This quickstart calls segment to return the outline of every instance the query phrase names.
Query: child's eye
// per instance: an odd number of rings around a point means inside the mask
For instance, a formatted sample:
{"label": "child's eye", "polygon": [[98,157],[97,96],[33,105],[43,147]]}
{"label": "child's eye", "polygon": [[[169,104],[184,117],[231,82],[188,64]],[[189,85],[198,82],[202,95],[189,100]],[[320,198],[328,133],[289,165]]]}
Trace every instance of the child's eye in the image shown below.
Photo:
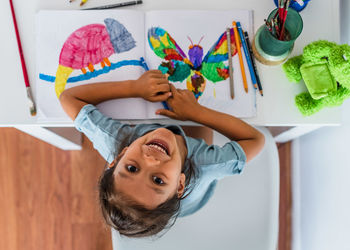
{"label": "child's eye", "polygon": [[127,165],[126,168],[128,172],[132,172],[133,173],[138,171],[138,170],[135,166],[131,165]]}
{"label": "child's eye", "polygon": [[158,185],[164,185],[165,184],[163,180],[161,178],[154,176],[153,179],[154,183]]}

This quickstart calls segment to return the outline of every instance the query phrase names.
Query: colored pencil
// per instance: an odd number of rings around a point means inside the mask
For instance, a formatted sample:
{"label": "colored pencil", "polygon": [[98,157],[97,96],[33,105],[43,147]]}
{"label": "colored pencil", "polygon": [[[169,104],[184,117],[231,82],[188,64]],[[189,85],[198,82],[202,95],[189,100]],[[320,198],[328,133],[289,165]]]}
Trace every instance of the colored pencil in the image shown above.
{"label": "colored pencil", "polygon": [[234,99],[234,86],[233,69],[232,57],[231,40],[231,28],[227,28],[226,31],[227,40],[228,52],[229,70],[230,89],[231,99]]}
{"label": "colored pencil", "polygon": [[258,86],[259,91],[261,95],[262,97],[263,95],[263,91],[260,79],[258,73],[256,65],[254,59],[252,48],[250,44],[250,42],[248,32],[244,32],[244,34],[246,42],[251,58],[252,63],[256,78]]}
{"label": "colored pencil", "polygon": [[[146,62],[142,56],[140,59],[142,64],[144,67],[147,72],[149,69],[149,68]],[[163,104],[164,109],[170,110],[168,106],[166,101],[162,101],[162,106]]]}
{"label": "colored pencil", "polygon": [[134,1],[131,1],[125,2],[109,5],[102,6],[90,8],[83,9],[86,10],[99,10],[115,8],[123,7],[128,6],[140,4],[144,3],[143,2],[142,0],[138,0]]}
{"label": "colored pencil", "polygon": [[81,0],[80,6],[83,6],[87,1],[88,0]]}
{"label": "colored pencil", "polygon": [[12,0],[9,0],[14,25],[17,42],[19,53],[21,61],[22,69],[25,83],[26,87],[27,97],[29,101],[30,113],[33,116],[37,115],[36,114],[36,107],[34,101],[32,97],[30,85],[26,67],[25,61],[21,44],[19,33],[17,25],[15,13],[13,5]]}
{"label": "colored pencil", "polygon": [[237,22],[237,27],[240,37],[244,52],[248,66],[251,78],[252,83],[255,89],[257,89],[257,83],[254,71],[251,60],[247,46],[245,40],[244,36],[240,22]]}
{"label": "colored pencil", "polygon": [[241,50],[240,39],[239,34],[237,29],[237,25],[235,21],[232,22],[232,23],[235,36],[236,48],[238,53],[240,65],[241,71],[244,87],[246,93],[248,93],[247,79],[246,78],[245,71],[244,67],[242,54]]}

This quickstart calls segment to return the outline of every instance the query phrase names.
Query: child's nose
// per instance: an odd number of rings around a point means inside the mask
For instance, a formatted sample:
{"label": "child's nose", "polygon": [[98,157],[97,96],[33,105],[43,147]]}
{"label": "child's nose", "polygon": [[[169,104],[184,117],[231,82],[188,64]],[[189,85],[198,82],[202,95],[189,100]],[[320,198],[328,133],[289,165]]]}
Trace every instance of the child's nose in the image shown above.
{"label": "child's nose", "polygon": [[149,165],[153,165],[151,166],[157,165],[161,162],[160,161],[156,154],[154,152],[150,151],[146,151],[144,155],[145,160],[148,164]]}
{"label": "child's nose", "polygon": [[145,156],[150,159],[157,160],[158,162],[159,158],[158,156],[157,158],[157,155],[153,153],[149,152],[151,153],[146,153]]}

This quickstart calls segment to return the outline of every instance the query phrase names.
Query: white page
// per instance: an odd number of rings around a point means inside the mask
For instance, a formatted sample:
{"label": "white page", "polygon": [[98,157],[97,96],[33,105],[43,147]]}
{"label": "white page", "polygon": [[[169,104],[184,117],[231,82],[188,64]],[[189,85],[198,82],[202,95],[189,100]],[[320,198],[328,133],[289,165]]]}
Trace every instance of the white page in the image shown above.
{"label": "white page", "polygon": [[[145,51],[146,59],[151,69],[157,69],[160,64],[163,60],[154,53],[149,46],[147,33],[149,28],[154,27],[161,27],[169,33],[188,57],[188,50],[191,43],[187,37],[188,35],[196,45],[203,35],[204,37],[200,43],[203,49],[203,58],[227,27],[232,27],[232,21],[240,21],[244,30],[248,31],[250,37],[253,37],[253,20],[252,11],[245,10],[215,11],[179,11],[151,11],[146,13],[145,17]],[[238,54],[233,57],[234,79],[235,98],[231,100],[230,94],[229,79],[215,83],[206,79],[206,87],[202,95],[199,99],[199,103],[215,110],[223,112],[242,118],[251,117],[256,116],[256,92],[251,82],[248,66],[244,58],[248,87],[248,94],[244,91],[243,82],[239,62]],[[150,118],[160,118],[154,114],[156,108],[163,107],[160,103],[148,105],[148,113]],[[176,82],[173,83],[177,88],[186,89],[186,79],[182,83]],[[242,55],[244,55],[243,47],[242,49]]]}
{"label": "white page", "polygon": [[[70,121],[70,119],[65,113],[61,107],[55,93],[54,83],[39,79],[39,74],[43,74],[55,77],[59,62],[60,53],[63,45],[68,37],[79,28],[89,24],[104,24],[105,18],[111,18],[115,19],[122,24],[131,34],[136,43],[136,47],[126,52],[112,54],[109,59],[112,64],[120,62],[124,60],[140,60],[140,57],[144,57],[144,12],[124,10],[106,10],[102,11],[40,11],[37,15],[36,25],[37,29],[36,35],[37,41],[37,65],[36,98],[38,105],[38,121]],[[99,105],[99,109],[104,113],[112,118],[125,119],[137,119],[146,118],[146,114],[145,101],[137,98],[130,98],[108,101]],[[131,79],[137,79],[145,70],[140,66],[124,66],[102,74],[96,77],[74,83],[67,83],[65,88],[96,82],[115,81]],[[81,70],[74,70],[69,77],[73,77],[83,75]],[[96,71],[101,70],[102,66],[98,63],[94,67]]]}

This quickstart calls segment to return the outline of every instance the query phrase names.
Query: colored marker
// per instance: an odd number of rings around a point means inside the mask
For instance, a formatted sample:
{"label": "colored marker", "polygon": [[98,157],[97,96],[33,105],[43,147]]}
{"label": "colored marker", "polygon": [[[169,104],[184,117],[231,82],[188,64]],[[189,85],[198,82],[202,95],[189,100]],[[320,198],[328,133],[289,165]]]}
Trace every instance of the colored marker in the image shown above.
{"label": "colored marker", "polygon": [[237,22],[237,26],[240,36],[241,42],[243,46],[244,52],[246,57],[249,70],[252,82],[255,89],[257,89],[257,83],[254,71],[251,60],[247,46],[245,40],[244,36],[240,22]]}
{"label": "colored marker", "polygon": [[255,63],[252,49],[250,45],[250,41],[249,39],[248,32],[244,32],[246,42],[250,55],[252,64],[255,74],[258,87],[259,91],[262,97],[263,95],[263,91],[260,79],[258,73],[257,68]]}
{"label": "colored marker", "polygon": [[[142,64],[143,64],[144,67],[147,72],[149,70],[149,68],[146,62],[142,56],[140,59]],[[162,101],[162,106],[163,104],[164,109],[170,110],[166,102],[167,101]]]}
{"label": "colored marker", "polygon": [[247,79],[246,78],[245,72],[242,55],[240,41],[239,34],[237,29],[237,25],[235,21],[232,22],[232,23],[235,36],[236,45],[237,51],[239,58],[240,65],[242,77],[243,79],[244,88],[246,93],[248,93]]}

